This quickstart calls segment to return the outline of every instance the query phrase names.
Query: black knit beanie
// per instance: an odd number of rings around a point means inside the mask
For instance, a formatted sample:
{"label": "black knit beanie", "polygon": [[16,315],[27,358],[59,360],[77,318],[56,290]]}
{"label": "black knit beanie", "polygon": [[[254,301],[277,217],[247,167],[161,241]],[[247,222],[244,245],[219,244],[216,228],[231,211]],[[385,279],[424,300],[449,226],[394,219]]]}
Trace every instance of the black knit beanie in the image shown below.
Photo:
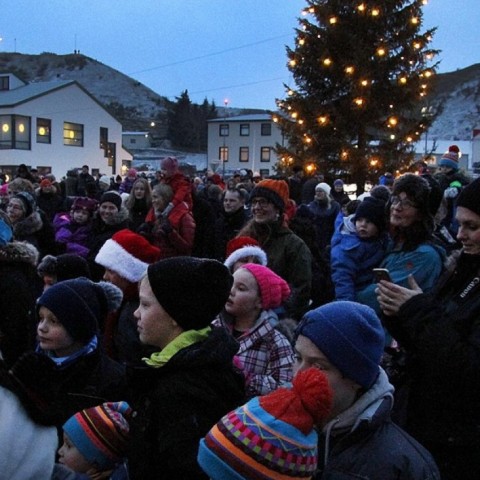
{"label": "black knit beanie", "polygon": [[154,294],[159,303],[183,330],[199,330],[208,326],[220,312],[228,299],[233,282],[233,278],[226,266],[215,260],[181,256],[162,260],[149,266],[147,272],[149,283]]}
{"label": "black knit beanie", "polygon": [[475,180],[463,188],[457,200],[456,205],[462,207],[466,208],[472,211],[478,215],[480,215],[480,177]]}
{"label": "black knit beanie", "polygon": [[117,208],[119,211],[122,205],[122,197],[115,191],[106,191],[101,197],[100,201],[100,205],[105,202],[109,202],[114,204]]}
{"label": "black knit beanie", "polygon": [[355,213],[353,220],[356,221],[357,219],[364,218],[376,225],[380,231],[384,230],[386,226],[386,216],[385,203],[377,198],[371,197],[366,197],[358,206]]}
{"label": "black knit beanie", "polygon": [[425,216],[430,217],[432,216],[430,206],[430,186],[427,180],[420,176],[410,173],[406,173],[395,180],[393,187],[392,196],[397,196],[403,192],[408,196],[408,198],[414,202],[417,209]]}

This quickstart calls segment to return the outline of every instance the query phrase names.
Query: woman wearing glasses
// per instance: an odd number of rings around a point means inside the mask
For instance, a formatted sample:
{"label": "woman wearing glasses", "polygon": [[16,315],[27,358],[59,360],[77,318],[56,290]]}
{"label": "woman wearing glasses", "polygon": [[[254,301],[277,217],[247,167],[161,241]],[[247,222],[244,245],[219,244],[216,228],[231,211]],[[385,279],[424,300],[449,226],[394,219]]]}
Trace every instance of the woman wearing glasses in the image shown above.
{"label": "woman wearing glasses", "polygon": [[[389,228],[391,240],[385,257],[380,266],[388,270],[393,283],[404,287],[408,287],[408,279],[411,274],[419,286],[426,292],[430,291],[435,285],[440,275],[445,255],[443,249],[433,243],[432,234],[434,226],[432,213],[429,207],[430,186],[426,180],[419,176],[407,173],[401,176],[394,182],[392,195],[388,204],[389,208]],[[356,300],[373,308],[380,314],[381,310],[377,300],[375,290],[378,284],[374,283],[357,293]]]}

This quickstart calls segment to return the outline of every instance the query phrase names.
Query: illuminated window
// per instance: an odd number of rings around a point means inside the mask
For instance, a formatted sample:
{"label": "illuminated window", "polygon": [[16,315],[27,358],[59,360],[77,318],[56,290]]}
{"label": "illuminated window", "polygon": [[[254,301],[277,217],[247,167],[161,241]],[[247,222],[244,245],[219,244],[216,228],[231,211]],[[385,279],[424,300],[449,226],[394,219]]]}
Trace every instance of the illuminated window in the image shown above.
{"label": "illuminated window", "polygon": [[240,136],[249,136],[250,127],[249,124],[240,124]]}
{"label": "illuminated window", "polygon": [[271,136],[271,123],[262,123],[261,126],[261,136]]}
{"label": "illuminated window", "polygon": [[30,150],[31,146],[30,136],[31,128],[31,118],[29,117],[17,115],[0,115],[0,149],[15,149]]}
{"label": "illuminated window", "polygon": [[82,124],[78,124],[69,122],[64,122],[63,134],[64,140],[64,145],[70,146],[74,146],[83,147],[84,137],[84,127]]}
{"label": "illuminated window", "polygon": [[249,147],[240,147],[239,152],[239,161],[242,162],[248,162],[249,160]]}
{"label": "illuminated window", "polygon": [[271,147],[261,147],[260,158],[261,162],[270,162],[271,156]]}
{"label": "illuminated window", "polygon": [[229,136],[229,125],[227,124],[220,124],[219,129],[219,136],[223,137],[228,136]]}
{"label": "illuminated window", "polygon": [[36,142],[40,143],[51,144],[51,120],[42,118],[37,118],[36,133]]}
{"label": "illuminated window", "polygon": [[219,148],[219,159],[223,162],[228,162],[229,156],[229,149],[227,146],[223,146]]}

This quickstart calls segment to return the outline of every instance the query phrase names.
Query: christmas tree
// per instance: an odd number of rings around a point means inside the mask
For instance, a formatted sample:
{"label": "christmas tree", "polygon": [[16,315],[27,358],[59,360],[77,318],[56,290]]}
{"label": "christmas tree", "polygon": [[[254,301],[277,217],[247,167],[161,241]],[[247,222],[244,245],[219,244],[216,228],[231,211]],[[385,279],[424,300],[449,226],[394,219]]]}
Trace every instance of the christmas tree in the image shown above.
{"label": "christmas tree", "polygon": [[321,173],[333,176],[348,176],[362,192],[366,178],[387,170],[395,171],[412,158],[412,147],[434,118],[422,114],[431,80],[435,73],[437,64],[432,62],[438,51],[428,48],[435,28],[422,32],[422,9],[427,0],[361,0],[357,1],[333,0],[308,0],[299,20],[294,50],[287,47],[288,63],[295,85],[286,85],[286,99],[276,100],[280,113],[272,118],[280,125],[288,142],[288,147],[277,146],[281,167],[298,165],[314,167]]}

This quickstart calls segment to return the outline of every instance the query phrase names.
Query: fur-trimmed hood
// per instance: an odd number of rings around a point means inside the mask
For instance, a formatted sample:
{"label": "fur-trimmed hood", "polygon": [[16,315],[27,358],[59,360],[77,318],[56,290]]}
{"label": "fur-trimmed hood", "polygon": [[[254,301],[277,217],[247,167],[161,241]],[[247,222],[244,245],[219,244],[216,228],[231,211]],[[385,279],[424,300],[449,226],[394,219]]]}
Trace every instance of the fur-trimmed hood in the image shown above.
{"label": "fur-trimmed hood", "polygon": [[13,229],[14,237],[21,238],[27,237],[36,233],[41,230],[43,226],[43,222],[40,214],[37,210],[31,214],[23,219],[13,224]]}
{"label": "fur-trimmed hood", "polygon": [[39,252],[35,246],[28,242],[16,241],[12,241],[3,246],[0,247],[0,264],[9,263],[26,263],[36,267],[39,257]]}

